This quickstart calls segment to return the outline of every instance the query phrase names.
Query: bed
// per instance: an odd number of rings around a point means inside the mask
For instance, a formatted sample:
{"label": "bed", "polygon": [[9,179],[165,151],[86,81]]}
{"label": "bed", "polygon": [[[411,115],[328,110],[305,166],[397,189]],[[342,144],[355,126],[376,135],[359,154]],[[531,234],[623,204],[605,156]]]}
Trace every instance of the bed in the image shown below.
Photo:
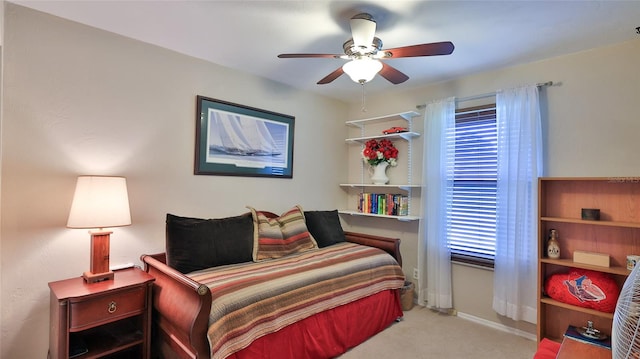
{"label": "bed", "polygon": [[[168,265],[166,253],[142,256],[146,271],[156,278],[153,293],[153,356],[163,358],[209,358],[213,359],[276,358],[331,358],[336,357],[381,331],[403,315],[399,292],[404,284],[398,239],[344,231],[344,241],[274,259],[227,264],[183,273]],[[264,212],[271,218],[279,218],[274,213]],[[328,226],[328,221],[322,221],[324,227]]]}

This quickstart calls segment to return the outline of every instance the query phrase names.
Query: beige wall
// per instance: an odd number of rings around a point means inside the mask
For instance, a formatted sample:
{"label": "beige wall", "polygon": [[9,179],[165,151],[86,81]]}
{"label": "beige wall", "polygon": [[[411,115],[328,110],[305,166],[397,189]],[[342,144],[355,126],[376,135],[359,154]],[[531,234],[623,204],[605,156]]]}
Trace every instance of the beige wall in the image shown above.
{"label": "beige wall", "polygon": [[[640,176],[640,120],[637,109],[640,91],[640,72],[637,65],[640,61],[640,39],[629,42],[529,64],[483,73],[429,86],[403,90],[400,86],[382,96],[367,96],[367,114],[362,114],[359,102],[351,105],[349,119],[363,118],[415,109],[416,105],[451,96],[459,98],[493,92],[501,88],[551,81],[558,84],[541,90],[541,97],[544,109],[545,165],[547,176]],[[453,275],[453,289],[454,305],[458,312],[463,312],[482,319],[513,327],[531,333],[535,333],[535,326],[524,323],[516,323],[499,316],[491,309],[493,288],[491,271],[454,264]],[[417,225],[375,221],[375,228],[389,226],[400,231],[405,274],[410,279],[413,267],[417,267]],[[352,222],[354,230],[370,228],[373,220]],[[381,228],[382,232],[393,235],[394,231]],[[419,130],[423,122],[417,122]],[[463,107],[470,104],[462,103]]]}
{"label": "beige wall", "polygon": [[[5,15],[4,100],[2,128],[1,247],[2,358],[45,358],[48,346],[48,282],[79,275],[89,268],[89,237],[86,231],[65,228],[77,174],[123,175],[127,177],[133,226],[114,229],[111,242],[111,264],[137,262],[140,254],[164,251],[164,217],[167,212],[188,216],[219,217],[244,213],[246,204],[280,213],[296,203],[307,209],[333,209],[343,200],[338,185],[344,177],[339,159],[344,157],[345,146],[342,137],[347,106],[339,102],[301,92],[277,83],[238,72],[105,32],[8,4]],[[193,175],[196,95],[203,95],[295,116],[295,142],[293,179],[279,179]]]}
{"label": "beige wall", "polygon": [[[638,133],[640,125],[635,109],[640,88],[640,47],[637,41],[512,68],[466,77],[426,87],[410,88],[411,84],[397,86],[383,96],[367,96],[367,114],[360,113],[360,102],[348,106],[340,102],[300,92],[286,86],[9,4],[5,12],[1,145],[0,230],[1,315],[0,358],[44,358],[48,345],[48,282],[78,275],[89,267],[89,243],[86,231],[64,228],[77,174],[110,174],[127,176],[134,225],[114,230],[111,254],[113,263],[137,262],[140,254],[164,250],[164,215],[168,212],[192,216],[217,217],[242,213],[246,204],[279,212],[296,203],[310,209],[325,209],[345,206],[344,193],[336,184],[346,182],[345,165],[338,160],[347,153],[345,120],[415,109],[415,105],[448,96],[462,97],[494,91],[499,88],[551,80],[561,85],[546,89],[547,176],[638,176],[640,168]],[[199,94],[296,116],[294,178],[290,180],[192,175],[195,122],[195,96]],[[492,272],[466,267],[454,266],[454,303],[458,311],[494,322],[508,324],[533,333],[532,326],[504,321],[491,310]],[[410,277],[416,262],[418,223],[346,217],[344,228],[401,237],[405,273]],[[326,153],[318,156],[318,147]]]}

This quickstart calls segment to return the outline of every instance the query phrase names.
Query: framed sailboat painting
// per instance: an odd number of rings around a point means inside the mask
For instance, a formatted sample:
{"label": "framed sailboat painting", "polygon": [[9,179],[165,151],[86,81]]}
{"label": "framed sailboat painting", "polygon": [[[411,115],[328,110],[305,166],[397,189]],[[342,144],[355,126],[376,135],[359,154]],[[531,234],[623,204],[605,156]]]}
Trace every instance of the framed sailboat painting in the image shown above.
{"label": "framed sailboat painting", "polygon": [[295,118],[291,116],[197,95],[195,166],[194,173],[198,175],[214,175],[292,178],[293,172],[293,147]]}

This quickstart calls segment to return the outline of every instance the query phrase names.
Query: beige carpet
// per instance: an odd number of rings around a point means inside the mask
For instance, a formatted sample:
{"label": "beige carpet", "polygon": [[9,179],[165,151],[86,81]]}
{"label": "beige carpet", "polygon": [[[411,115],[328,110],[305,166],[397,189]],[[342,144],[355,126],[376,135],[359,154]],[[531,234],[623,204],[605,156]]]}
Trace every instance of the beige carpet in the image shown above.
{"label": "beige carpet", "polygon": [[457,359],[466,358],[481,359],[485,358],[532,359],[536,349],[536,342],[525,338],[491,328],[454,316],[443,315],[419,306],[414,306],[412,310],[405,312],[403,320],[391,326],[362,344],[341,356],[340,359],[375,359],[379,358],[418,359],[424,358],[435,359]]}

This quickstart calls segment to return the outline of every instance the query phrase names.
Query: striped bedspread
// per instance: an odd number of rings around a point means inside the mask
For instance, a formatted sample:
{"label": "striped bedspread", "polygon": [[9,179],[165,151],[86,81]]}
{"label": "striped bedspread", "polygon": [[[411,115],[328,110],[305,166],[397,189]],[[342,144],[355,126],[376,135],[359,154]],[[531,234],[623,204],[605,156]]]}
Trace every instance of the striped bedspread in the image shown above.
{"label": "striped bedspread", "polygon": [[213,298],[209,321],[208,337],[213,359],[221,359],[250,345],[253,340],[320,312],[360,299],[385,290],[401,288],[404,283],[404,274],[393,258],[385,252],[375,248],[351,243],[343,243],[273,260],[217,267],[188,274],[192,279],[208,286],[212,292]]}

